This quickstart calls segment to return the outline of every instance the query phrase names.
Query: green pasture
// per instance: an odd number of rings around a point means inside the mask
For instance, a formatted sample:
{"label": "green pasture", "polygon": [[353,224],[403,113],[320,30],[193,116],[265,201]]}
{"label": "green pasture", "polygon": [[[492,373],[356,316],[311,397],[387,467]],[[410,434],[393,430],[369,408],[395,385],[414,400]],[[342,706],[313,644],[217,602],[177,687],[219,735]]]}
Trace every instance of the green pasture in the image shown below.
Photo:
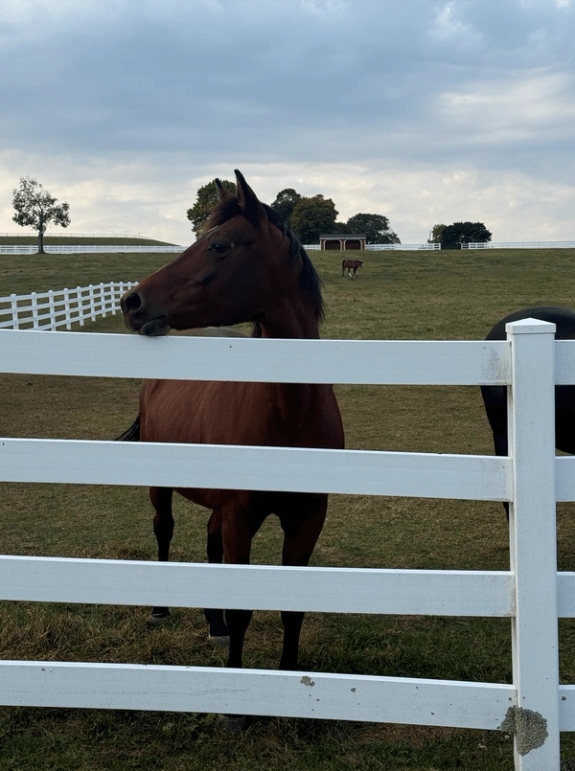
{"label": "green pasture", "polygon": [[[502,733],[363,723],[253,718],[244,734],[227,734],[213,715],[52,709],[0,708],[0,767],[9,771],[44,769],[191,771],[226,767],[232,771],[270,769],[408,771],[508,771],[513,767],[511,739]],[[326,309],[323,337],[355,339],[480,339],[506,314],[524,306],[549,304],[574,307],[575,250],[361,253],[366,265],[355,280],[341,277],[342,252],[310,252],[324,283]],[[503,506],[497,503],[332,495],[327,522],[313,558],[313,565],[429,569],[509,569],[508,532]],[[352,616],[309,613],[301,641],[301,663],[304,670],[463,680],[511,682],[510,623],[503,619]],[[148,626],[148,608],[1,603],[0,658],[219,666],[224,658],[208,646],[202,610],[176,609],[163,627]],[[0,553],[11,554],[131,559],[155,559],[152,513],[145,488],[0,484]],[[337,386],[348,448],[453,453],[492,453],[492,442],[478,388]],[[128,427],[138,412],[138,381],[0,375],[0,434],[6,436],[111,439]],[[166,261],[166,254],[0,256],[0,296],[108,281],[141,279]],[[279,613],[256,613],[246,641],[246,667],[276,668],[282,639]],[[204,561],[206,511],[177,499],[173,560]],[[575,571],[575,506],[558,505],[559,570]],[[254,541],[253,562],[278,563],[281,543],[279,524],[270,517]],[[566,619],[560,623],[561,679],[575,684],[575,623]],[[86,331],[125,333],[118,315],[86,325]],[[563,757],[575,757],[574,735],[564,734]]]}

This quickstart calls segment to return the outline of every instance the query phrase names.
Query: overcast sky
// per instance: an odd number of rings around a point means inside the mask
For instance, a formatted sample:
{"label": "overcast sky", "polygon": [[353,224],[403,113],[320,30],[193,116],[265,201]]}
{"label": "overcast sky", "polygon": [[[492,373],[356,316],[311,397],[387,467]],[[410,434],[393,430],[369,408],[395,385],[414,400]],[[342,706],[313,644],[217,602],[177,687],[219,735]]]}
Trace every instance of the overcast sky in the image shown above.
{"label": "overcast sky", "polygon": [[198,187],[217,176],[231,180],[238,167],[261,199],[270,204],[280,190],[291,186],[303,195],[323,194],[333,199],[342,221],[359,212],[383,213],[405,244],[425,241],[433,224],[463,220],[482,221],[493,233],[493,241],[575,239],[575,0],[1,0],[0,21],[0,232],[19,232],[12,220],[12,191],[22,175],[35,177],[59,200],[69,201],[73,233],[140,233],[184,244],[194,240],[185,212],[194,202]]}

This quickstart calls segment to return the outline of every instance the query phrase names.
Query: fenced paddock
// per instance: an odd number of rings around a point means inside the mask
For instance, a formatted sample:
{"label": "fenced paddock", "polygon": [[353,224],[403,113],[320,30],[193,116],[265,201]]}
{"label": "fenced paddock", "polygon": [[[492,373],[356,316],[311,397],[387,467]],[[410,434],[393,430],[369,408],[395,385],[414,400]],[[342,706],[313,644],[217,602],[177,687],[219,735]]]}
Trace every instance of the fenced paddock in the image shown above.
{"label": "fenced paddock", "polygon": [[63,326],[69,331],[73,323],[79,323],[82,327],[87,319],[95,321],[97,317],[104,317],[108,314],[114,315],[119,309],[120,298],[130,287],[135,286],[136,282],[110,282],[86,286],[39,293],[34,292],[23,295],[12,294],[5,297],[0,297],[0,329],[40,329],[53,331]]}
{"label": "fenced paddock", "polygon": [[556,573],[555,501],[575,500],[575,458],[555,457],[553,429],[554,384],[575,383],[574,343],[553,341],[553,326],[530,321],[513,324],[508,341],[474,342],[315,341],[188,338],[143,339],[129,336],[0,331],[2,372],[61,375],[424,385],[511,385],[511,457],[217,446],[131,444],[6,438],[0,441],[0,477],[1,481],[130,485],[203,486],[502,501],[510,499],[511,571],[434,571],[224,566],[87,560],[11,556],[0,558],[0,597],[9,600],[216,607],[510,618],[513,635],[513,684],[485,683],[303,672],[297,673],[206,668],[46,662],[3,662],[0,703],[8,705],[117,708],[282,715],[502,730],[515,735],[517,770],[559,770],[559,731],[575,731],[575,686],[558,683],[557,618],[575,616],[575,573]]}

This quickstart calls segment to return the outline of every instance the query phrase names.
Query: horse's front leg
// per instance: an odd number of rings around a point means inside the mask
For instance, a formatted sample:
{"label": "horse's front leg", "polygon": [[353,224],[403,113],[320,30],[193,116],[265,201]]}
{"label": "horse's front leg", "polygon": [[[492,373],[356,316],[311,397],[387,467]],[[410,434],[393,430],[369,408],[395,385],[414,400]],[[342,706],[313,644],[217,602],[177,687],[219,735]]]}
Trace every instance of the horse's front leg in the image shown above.
{"label": "horse's front leg", "polygon": [[[207,554],[209,563],[222,563],[224,553],[222,537],[222,523],[221,512],[217,509],[212,512],[208,522],[207,531]],[[206,608],[204,614],[209,626],[208,638],[215,648],[227,648],[230,642],[229,631],[224,619],[224,611],[220,609]]]}
{"label": "horse's front leg", "polygon": [[[162,562],[167,562],[169,558],[169,550],[174,528],[174,522],[172,514],[172,504],[173,490],[170,488],[162,488],[154,487],[150,489],[150,498],[156,513],[154,517],[153,525],[158,547],[158,560]],[[152,622],[159,622],[168,616],[170,612],[168,607],[154,607],[152,610]]]}
{"label": "horse's front leg", "polygon": [[[234,500],[229,502],[222,511],[222,537],[225,561],[229,564],[249,564],[252,539],[261,525],[267,513],[255,506],[252,500],[242,501]],[[225,615],[230,637],[230,646],[227,667],[242,667],[242,660],[243,646],[246,632],[253,614],[253,610],[233,609],[227,609]]]}
{"label": "horse's front leg", "polygon": [[[285,534],[282,559],[282,564],[286,566],[307,566],[324,524],[327,511],[327,495],[303,496],[303,507],[298,500],[297,511],[292,510],[291,514],[280,515],[281,524]],[[280,670],[298,670],[299,644],[300,634],[305,612],[293,611],[282,611],[281,615],[284,628],[283,648],[279,666]]]}

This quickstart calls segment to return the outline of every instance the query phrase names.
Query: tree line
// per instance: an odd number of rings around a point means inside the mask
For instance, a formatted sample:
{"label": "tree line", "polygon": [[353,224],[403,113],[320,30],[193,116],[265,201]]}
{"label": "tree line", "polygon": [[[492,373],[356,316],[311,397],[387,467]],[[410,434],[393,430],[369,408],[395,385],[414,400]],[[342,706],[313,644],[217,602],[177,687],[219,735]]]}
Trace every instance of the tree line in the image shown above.
{"label": "tree line", "polygon": [[[366,234],[367,244],[401,243],[396,233],[390,228],[388,218],[381,214],[358,213],[345,222],[337,221],[338,212],[332,199],[326,198],[321,194],[309,197],[302,196],[294,188],[286,188],[278,193],[271,207],[289,228],[294,231],[303,244],[317,243],[321,234]],[[187,217],[191,222],[194,233],[198,236],[218,200],[216,186],[212,181],[198,189],[196,202],[187,212]],[[223,186],[232,193],[236,192],[235,183],[228,180],[222,180]]]}
{"label": "tree line", "polygon": [[[304,244],[318,243],[320,234],[365,234],[367,244],[402,243],[396,233],[390,228],[388,218],[381,214],[358,213],[345,222],[337,221],[338,213],[332,198],[326,198],[321,194],[309,197],[302,196],[292,188],[286,188],[278,193],[271,207],[289,228],[293,230]],[[36,180],[30,177],[22,177],[18,188],[13,190],[14,221],[19,225],[32,227],[38,234],[38,253],[44,253],[43,240],[47,226],[51,223],[65,227],[70,224],[69,203],[57,204],[57,200]],[[428,243],[441,243],[443,249],[457,249],[464,243],[491,241],[492,235],[482,222],[455,222],[451,225],[437,224],[432,227]],[[212,182],[199,188],[195,204],[187,211],[187,218],[191,221],[193,231],[198,236],[218,200],[216,185]],[[223,180],[223,187],[235,194],[236,186],[234,182]]]}
{"label": "tree line", "polygon": [[[326,198],[321,194],[309,197],[302,196],[294,188],[286,188],[278,193],[271,206],[287,226],[295,232],[304,244],[318,243],[320,234],[365,234],[367,243],[372,244],[401,243],[400,238],[390,227],[388,218],[381,214],[358,213],[343,223],[337,220],[338,212],[332,199]],[[440,243],[443,249],[459,249],[462,243],[486,242],[491,240],[492,235],[482,222],[457,222],[450,225],[438,224],[433,227],[428,242]],[[191,222],[194,233],[199,236],[204,225],[218,200],[217,191],[214,181],[199,188],[195,204],[187,211],[187,217]],[[223,179],[222,184],[229,191],[235,194],[236,186],[234,182]]]}

